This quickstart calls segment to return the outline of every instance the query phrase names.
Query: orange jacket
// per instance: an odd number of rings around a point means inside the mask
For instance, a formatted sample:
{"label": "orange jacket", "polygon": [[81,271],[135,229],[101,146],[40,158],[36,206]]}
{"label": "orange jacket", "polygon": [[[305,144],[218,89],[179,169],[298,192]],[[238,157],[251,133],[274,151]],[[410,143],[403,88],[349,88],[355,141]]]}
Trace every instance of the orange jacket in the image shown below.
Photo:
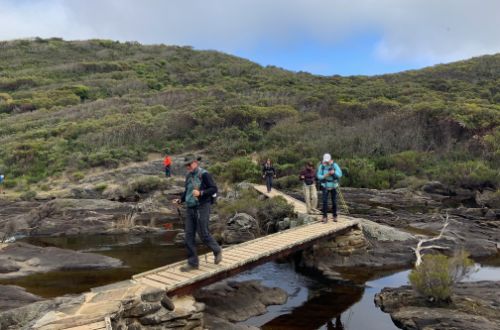
{"label": "orange jacket", "polygon": [[170,156],[166,156],[164,159],[164,162],[163,162],[165,166],[170,166],[171,164],[171,158]]}

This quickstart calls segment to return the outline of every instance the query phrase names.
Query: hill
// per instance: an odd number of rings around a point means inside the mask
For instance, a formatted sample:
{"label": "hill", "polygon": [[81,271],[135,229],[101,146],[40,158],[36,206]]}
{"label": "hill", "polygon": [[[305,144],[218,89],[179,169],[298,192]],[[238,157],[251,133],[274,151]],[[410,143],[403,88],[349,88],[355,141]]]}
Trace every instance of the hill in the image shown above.
{"label": "hill", "polygon": [[286,187],[296,183],[296,173],[306,160],[317,161],[323,152],[331,152],[348,173],[343,184],[358,187],[387,188],[405,186],[418,186],[427,181],[436,179],[449,184],[469,188],[499,188],[500,181],[500,54],[395,74],[375,76],[327,77],[287,71],[273,66],[263,67],[244,59],[213,51],[197,51],[190,48],[163,45],[145,46],[135,43],[122,43],[106,40],[70,41],[36,38],[38,39],[0,42],[0,169],[7,177],[6,185],[21,191],[30,189],[30,185],[42,185],[46,177],[66,173],[77,180],[93,167],[115,167],[122,163],[144,160],[150,152],[178,153],[202,149],[215,162],[211,169],[221,179],[232,181],[257,179],[259,170],[248,157],[255,151],[260,158],[270,157],[276,162],[280,176],[279,185]]}

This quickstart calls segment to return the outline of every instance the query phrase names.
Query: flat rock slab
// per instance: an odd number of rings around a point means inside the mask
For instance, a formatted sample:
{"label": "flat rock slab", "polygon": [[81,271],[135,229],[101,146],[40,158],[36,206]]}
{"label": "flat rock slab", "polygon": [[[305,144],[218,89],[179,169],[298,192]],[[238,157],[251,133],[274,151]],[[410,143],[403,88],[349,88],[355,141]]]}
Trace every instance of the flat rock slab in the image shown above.
{"label": "flat rock slab", "polygon": [[119,267],[122,265],[122,261],[110,257],[92,253],[86,253],[52,247],[40,247],[21,242],[9,244],[0,251],[0,265],[8,265],[9,267],[0,268],[0,279],[12,278],[26,275],[38,272],[46,272],[58,269],[93,269]]}
{"label": "flat rock slab", "polygon": [[25,289],[21,287],[12,285],[0,285],[0,293],[1,291],[0,300],[0,312],[16,308],[38,301],[43,300],[43,298],[32,294],[25,291]]}
{"label": "flat rock slab", "polygon": [[500,329],[500,281],[481,281],[469,283],[459,283],[454,291],[451,304],[446,305],[442,304],[438,305],[429,304],[424,298],[416,296],[411,287],[407,286],[396,288],[384,288],[375,298],[375,303],[385,312],[390,313],[393,320],[397,326],[403,329],[422,330],[426,329],[459,330],[495,330]]}

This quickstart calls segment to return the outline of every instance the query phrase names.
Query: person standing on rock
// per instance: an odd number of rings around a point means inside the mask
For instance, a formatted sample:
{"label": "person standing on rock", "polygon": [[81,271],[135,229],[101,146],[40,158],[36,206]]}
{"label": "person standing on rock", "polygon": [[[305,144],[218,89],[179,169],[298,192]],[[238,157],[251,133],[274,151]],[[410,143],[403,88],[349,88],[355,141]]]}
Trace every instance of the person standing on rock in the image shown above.
{"label": "person standing on rock", "polygon": [[328,204],[328,195],[331,194],[332,204],[333,222],[337,221],[337,189],[339,185],[339,180],[342,176],[342,172],[338,164],[333,161],[331,155],[327,153],[323,155],[323,159],[317,170],[317,179],[319,180],[322,191],[322,209],[323,217],[322,219],[325,224],[328,220],[327,216]]}
{"label": "person standing on rock", "polygon": [[165,172],[166,177],[170,177],[171,175],[171,163],[172,165],[171,157],[167,154],[164,159],[163,161]]}
{"label": "person standing on rock", "polygon": [[0,174],[0,193],[3,193],[3,186],[4,178],[5,178],[3,174]]}
{"label": "person standing on rock", "polygon": [[276,178],[276,172],[273,166],[272,165],[271,160],[268,158],[266,162],[264,164],[262,168],[262,176],[264,180],[265,178],[267,190],[268,193],[272,192],[271,191],[273,182],[273,178]]}
{"label": "person standing on rock", "polygon": [[307,211],[308,214],[312,214],[314,209],[317,207],[318,198],[317,194],[316,183],[316,172],[314,166],[311,162],[307,162],[305,169],[302,170],[299,175],[299,179],[303,182],[304,197],[305,199]]}
{"label": "person standing on rock", "polygon": [[202,242],[211,249],[214,255],[214,263],[219,264],[222,260],[222,249],[209,232],[209,221],[211,206],[217,193],[217,187],[210,174],[199,166],[198,162],[201,158],[191,157],[186,159],[185,165],[188,172],[185,182],[185,190],[181,198],[173,201],[176,204],[186,203],[187,209],[187,213],[185,223],[185,241],[188,254],[187,264],[179,269],[184,272],[199,268],[199,260],[196,248],[196,231]]}

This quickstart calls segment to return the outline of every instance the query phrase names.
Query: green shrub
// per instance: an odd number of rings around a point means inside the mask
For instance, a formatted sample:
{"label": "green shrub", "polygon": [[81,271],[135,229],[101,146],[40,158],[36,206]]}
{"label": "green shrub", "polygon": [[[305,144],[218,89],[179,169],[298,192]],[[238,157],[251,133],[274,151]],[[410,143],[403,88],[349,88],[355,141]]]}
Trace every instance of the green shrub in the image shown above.
{"label": "green shrub", "polygon": [[78,181],[84,178],[85,176],[86,175],[82,172],[78,172],[80,171],[76,172],[75,172],[71,174],[71,176],[72,180],[77,181]]}
{"label": "green shrub", "polygon": [[291,175],[280,177],[279,177],[273,181],[273,184],[276,188],[281,189],[288,189],[293,188],[298,186],[302,183],[301,182],[298,178],[298,174],[296,175]]}
{"label": "green shrub", "polygon": [[256,182],[260,176],[260,170],[259,166],[253,163],[249,157],[238,157],[234,158],[228,162],[223,164],[219,163],[211,167],[210,171],[219,178],[220,178],[229,182],[234,182],[234,183],[243,181]]}
{"label": "green shrub", "polygon": [[96,185],[95,184],[94,188],[96,191],[101,192],[105,190],[106,190],[107,186],[107,184],[105,183],[100,183]]}
{"label": "green shrub", "polygon": [[417,293],[425,297],[431,301],[435,301],[446,302],[451,300],[454,285],[469,275],[474,270],[473,266],[474,264],[472,260],[468,258],[468,254],[462,251],[452,257],[448,257],[440,254],[428,254],[423,256],[421,264],[410,272],[409,279],[412,286]]}
{"label": "green shrub", "polygon": [[148,175],[144,175],[133,180],[129,185],[129,190],[139,193],[148,193],[159,189],[163,189],[167,187],[167,181],[165,178],[156,176]]}
{"label": "green shrub", "polygon": [[36,198],[37,194],[35,191],[29,190],[27,191],[22,193],[20,196],[21,199],[27,201],[34,200],[32,199]]}

